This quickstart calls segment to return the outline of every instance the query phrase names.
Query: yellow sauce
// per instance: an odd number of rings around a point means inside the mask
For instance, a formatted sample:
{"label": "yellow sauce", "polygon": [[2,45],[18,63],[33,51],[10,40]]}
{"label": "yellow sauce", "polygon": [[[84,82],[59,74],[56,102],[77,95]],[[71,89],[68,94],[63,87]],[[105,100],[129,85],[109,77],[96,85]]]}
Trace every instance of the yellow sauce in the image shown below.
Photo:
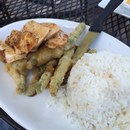
{"label": "yellow sauce", "polygon": [[126,3],[130,5],[130,0],[126,0]]}

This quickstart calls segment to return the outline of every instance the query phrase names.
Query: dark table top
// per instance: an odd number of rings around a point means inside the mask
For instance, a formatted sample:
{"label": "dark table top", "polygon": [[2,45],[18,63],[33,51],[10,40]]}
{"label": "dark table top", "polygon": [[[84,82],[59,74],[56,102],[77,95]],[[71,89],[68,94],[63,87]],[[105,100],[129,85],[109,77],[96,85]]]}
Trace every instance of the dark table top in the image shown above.
{"label": "dark table top", "polygon": [[[65,19],[78,22],[83,22],[83,20],[86,24],[91,26],[93,22],[98,16],[102,10],[102,8],[98,7],[98,3],[102,0],[0,0],[0,27],[2,27],[10,23],[21,20],[33,18],[52,18]],[[103,31],[115,37],[123,42],[129,46],[130,46],[130,19],[124,17],[115,13],[112,13],[104,23],[103,27]],[[0,110],[0,130],[4,130],[4,126],[8,126],[5,122],[6,122],[11,125],[11,127],[9,130],[11,130],[12,127],[16,129],[20,129],[20,130],[24,129],[15,122],[1,109]]]}

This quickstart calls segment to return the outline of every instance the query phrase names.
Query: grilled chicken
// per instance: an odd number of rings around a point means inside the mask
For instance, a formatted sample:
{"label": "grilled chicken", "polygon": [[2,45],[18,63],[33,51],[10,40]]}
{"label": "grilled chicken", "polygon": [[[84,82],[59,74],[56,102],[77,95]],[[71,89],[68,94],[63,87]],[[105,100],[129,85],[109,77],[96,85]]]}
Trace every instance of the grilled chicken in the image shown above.
{"label": "grilled chicken", "polygon": [[45,45],[49,48],[55,48],[63,46],[66,44],[67,44],[68,40],[68,35],[67,35],[61,30],[57,33],[46,42]]}
{"label": "grilled chicken", "polygon": [[50,30],[48,27],[45,27],[38,23],[34,21],[28,21],[30,22],[26,23],[22,30],[23,32],[28,31],[34,34],[38,41],[36,46],[35,47],[35,48],[39,47],[41,43],[45,40],[45,38],[48,34]]}
{"label": "grilled chicken", "polygon": [[31,52],[37,51],[38,47],[43,43],[45,43],[47,50],[50,48],[55,48],[63,46],[67,43],[68,39],[68,35],[67,35],[62,31],[61,31],[59,26],[53,23],[38,23],[34,21],[28,21],[24,26],[21,31],[15,30],[12,31],[10,35],[6,38],[5,43],[6,44],[0,44],[0,55],[4,56],[4,60],[8,63],[14,62],[14,61],[22,59],[27,58],[28,53]]}
{"label": "grilled chicken", "polygon": [[30,52],[36,45],[37,47],[38,41],[35,35],[32,33],[28,31],[23,32],[15,30],[14,29],[11,33],[11,35],[7,37],[6,41],[5,39],[5,44],[9,46],[14,49],[15,53],[17,54],[21,54]]}
{"label": "grilled chicken", "polygon": [[10,63],[17,60],[22,59],[26,57],[26,54],[16,54],[14,50],[14,49],[9,46],[8,46],[5,44],[0,44],[0,52],[3,52],[4,58],[4,60],[8,63]]}
{"label": "grilled chicken", "polygon": [[45,40],[47,40],[53,36],[60,31],[60,27],[57,25],[53,23],[42,23],[41,25],[45,27],[48,27],[50,29],[49,32],[46,37]]}

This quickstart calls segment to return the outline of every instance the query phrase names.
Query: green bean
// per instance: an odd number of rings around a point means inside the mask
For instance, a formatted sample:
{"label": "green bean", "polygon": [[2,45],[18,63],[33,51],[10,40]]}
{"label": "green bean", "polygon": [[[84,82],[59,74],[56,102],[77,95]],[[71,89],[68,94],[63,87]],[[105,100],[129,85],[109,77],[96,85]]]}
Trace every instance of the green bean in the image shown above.
{"label": "green bean", "polygon": [[54,71],[55,67],[57,64],[57,60],[53,60],[49,62],[48,63],[46,66],[45,72],[43,73],[38,83],[36,90],[37,93],[41,93],[45,88],[47,88],[48,85],[52,75]]}
{"label": "green bean", "polygon": [[85,23],[80,23],[75,29],[71,34],[70,32],[69,40],[68,38],[69,43],[73,44],[76,43],[79,37],[85,28]]}
{"label": "green bean", "polygon": [[65,44],[67,45],[63,48],[66,50],[68,50],[75,46],[75,44],[78,40],[79,37],[84,30],[85,28],[85,23],[80,23],[75,29],[72,33],[70,33],[68,40],[68,44]]}
{"label": "green bean", "polygon": [[53,76],[52,77],[49,85],[50,89],[50,92],[52,96],[56,96],[58,90],[62,83],[64,79],[65,75],[70,68],[72,64],[72,60],[71,59],[74,53],[75,48],[71,48],[73,49],[68,50],[59,61],[58,65],[55,71]]}
{"label": "green bean", "polygon": [[94,38],[100,34],[98,33],[92,32],[88,32],[87,34],[81,42],[77,49],[76,50],[72,59],[73,59],[73,63],[75,64],[84,54],[85,53],[88,51],[89,47],[94,39],[96,39]]}
{"label": "green bean", "polygon": [[87,53],[93,54],[91,53],[96,53],[98,52],[94,49],[88,49]]}
{"label": "green bean", "polygon": [[45,65],[41,65],[43,66],[36,67],[32,70],[32,74],[33,76],[30,83],[26,86],[26,90],[25,94],[28,96],[32,96],[36,94],[36,89],[38,85],[39,80],[42,74],[44,73],[45,69]]}

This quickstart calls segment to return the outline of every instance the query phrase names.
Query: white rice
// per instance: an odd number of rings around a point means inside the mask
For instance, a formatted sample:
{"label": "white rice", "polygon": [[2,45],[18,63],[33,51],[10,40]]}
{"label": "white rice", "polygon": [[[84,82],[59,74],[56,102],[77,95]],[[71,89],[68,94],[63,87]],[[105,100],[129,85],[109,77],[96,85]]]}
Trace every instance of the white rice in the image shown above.
{"label": "white rice", "polygon": [[109,52],[99,52],[95,54],[85,54],[76,64],[72,69],[68,81],[67,87],[67,91],[65,92],[65,96],[59,94],[60,103],[64,105],[65,106],[67,101],[67,110],[65,110],[69,116],[72,120],[77,121],[80,125],[82,130],[130,130],[130,59],[119,55],[113,54]]}

